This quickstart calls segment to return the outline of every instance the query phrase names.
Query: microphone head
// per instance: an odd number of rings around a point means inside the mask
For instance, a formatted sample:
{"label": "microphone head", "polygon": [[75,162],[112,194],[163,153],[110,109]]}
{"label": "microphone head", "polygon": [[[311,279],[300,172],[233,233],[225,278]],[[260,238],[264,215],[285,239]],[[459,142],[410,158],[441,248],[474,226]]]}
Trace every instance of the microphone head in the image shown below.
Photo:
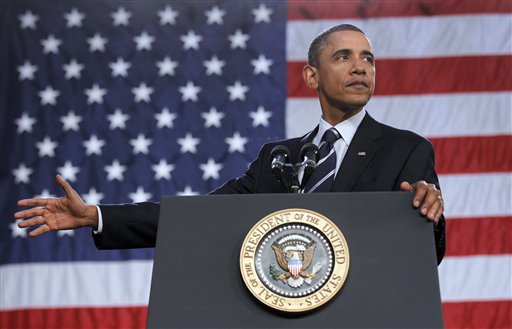
{"label": "microphone head", "polygon": [[319,159],[318,148],[316,144],[310,143],[306,143],[301,149],[300,154],[304,171],[304,173],[301,186],[304,187],[307,182],[316,169],[316,166]]}
{"label": "microphone head", "polygon": [[302,161],[311,160],[312,160],[316,163],[319,159],[318,150],[318,146],[312,143],[307,143],[301,148],[300,155]]}
{"label": "microphone head", "polygon": [[282,145],[276,145],[271,151],[270,155],[271,161],[277,156],[282,156],[288,161],[290,154],[289,150],[286,146]]}
{"label": "microphone head", "polygon": [[280,180],[282,179],[283,171],[286,163],[289,161],[290,153],[287,147],[282,145],[276,145],[272,150],[270,154],[271,164],[271,170],[273,175]]}

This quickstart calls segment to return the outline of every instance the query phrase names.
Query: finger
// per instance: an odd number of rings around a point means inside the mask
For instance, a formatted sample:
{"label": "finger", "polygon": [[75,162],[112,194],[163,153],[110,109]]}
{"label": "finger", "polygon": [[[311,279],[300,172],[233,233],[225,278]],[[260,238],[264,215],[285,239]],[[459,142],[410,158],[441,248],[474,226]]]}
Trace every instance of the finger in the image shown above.
{"label": "finger", "polygon": [[414,189],[410,183],[405,181],[400,184],[400,190],[403,191],[414,191]]}
{"label": "finger", "polygon": [[45,218],[43,217],[35,217],[33,218],[32,218],[18,222],[18,227],[22,228],[26,228],[35,226],[43,224],[45,224]]}
{"label": "finger", "polygon": [[[416,191],[415,195],[413,199],[413,204],[415,208],[418,208],[423,202],[423,205],[428,192],[428,186],[425,181],[420,181],[411,185],[414,189]],[[424,213],[423,212],[423,206],[422,208],[422,214],[426,216],[426,209]]]}
{"label": "finger", "polygon": [[437,199],[428,210],[427,218],[437,224],[442,213],[444,208],[441,196],[439,195]]}
{"label": "finger", "polygon": [[76,191],[72,188],[70,184],[64,179],[60,175],[56,175],[56,179],[58,183],[64,191],[65,193],[68,198],[76,197],[77,195]]}
{"label": "finger", "polygon": [[[437,202],[438,205],[441,201],[441,196],[439,191],[432,186],[428,186],[426,189],[427,193],[426,197],[424,199],[423,203],[421,207],[421,211],[422,215],[429,216],[426,214],[429,214],[432,208]],[[434,208],[435,211],[438,208]],[[431,219],[430,216],[429,219]]]}
{"label": "finger", "polygon": [[50,230],[49,226],[45,224],[46,225],[42,225],[30,232],[29,231],[29,236],[32,237],[36,237],[41,235],[45,233],[50,231]]}
{"label": "finger", "polygon": [[40,198],[33,198],[31,199],[27,199],[19,200],[17,203],[18,206],[23,207],[42,207],[46,206],[49,200],[50,199]]}
{"label": "finger", "polygon": [[46,208],[31,208],[31,209],[20,211],[14,214],[14,218],[17,219],[29,218],[39,216],[43,216],[45,209]]}

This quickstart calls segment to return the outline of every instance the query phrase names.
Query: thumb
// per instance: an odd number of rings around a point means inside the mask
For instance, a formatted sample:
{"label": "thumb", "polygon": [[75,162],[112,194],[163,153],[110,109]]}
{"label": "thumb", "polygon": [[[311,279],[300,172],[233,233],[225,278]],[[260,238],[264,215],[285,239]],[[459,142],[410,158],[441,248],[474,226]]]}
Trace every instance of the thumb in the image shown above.
{"label": "thumb", "polygon": [[70,199],[76,198],[78,195],[74,189],[71,186],[61,175],[56,175],[56,180],[61,187],[64,191],[67,197]]}
{"label": "thumb", "polygon": [[416,189],[411,184],[405,181],[403,181],[400,185],[400,190],[403,191],[413,191]]}

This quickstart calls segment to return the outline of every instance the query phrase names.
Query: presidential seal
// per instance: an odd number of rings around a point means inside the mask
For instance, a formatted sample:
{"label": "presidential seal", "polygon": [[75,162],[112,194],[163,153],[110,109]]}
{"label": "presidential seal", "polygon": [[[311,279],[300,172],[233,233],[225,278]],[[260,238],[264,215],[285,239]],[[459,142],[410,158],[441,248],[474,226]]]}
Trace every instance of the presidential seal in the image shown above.
{"label": "presidential seal", "polygon": [[248,289],[259,301],[272,308],[287,312],[301,312],[313,310],[329,301],[339,292],[347,277],[349,268],[349,251],[345,238],[337,226],[325,216],[309,210],[301,209],[287,209],[270,214],[254,225],[247,235],[242,246],[240,256],[240,268],[243,279]]}

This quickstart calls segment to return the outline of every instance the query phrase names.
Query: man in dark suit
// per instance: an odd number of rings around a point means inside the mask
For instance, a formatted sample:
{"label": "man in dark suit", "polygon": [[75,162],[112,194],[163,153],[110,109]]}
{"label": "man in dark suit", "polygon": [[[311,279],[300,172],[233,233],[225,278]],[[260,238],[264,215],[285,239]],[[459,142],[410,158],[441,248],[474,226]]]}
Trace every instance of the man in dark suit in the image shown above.
{"label": "man in dark suit", "polygon": [[[363,31],[352,25],[345,24],[334,27],[322,33],[312,41],[308,54],[308,63],[303,71],[304,82],[317,91],[322,111],[320,123],[314,130],[305,136],[264,145],[256,159],[244,175],[229,181],[211,193],[216,194],[251,193],[286,193],[286,190],[270,171],[271,151],[277,144],[286,146],[290,152],[290,162],[295,163],[299,162],[301,147],[308,142],[320,144],[325,131],[335,128],[339,138],[333,145],[336,157],[333,182],[328,189],[333,192],[356,191],[416,191],[412,206],[420,209],[421,214],[434,223],[438,263],[443,258],[445,247],[443,211],[444,207],[434,166],[434,152],[431,144],[423,138],[411,132],[392,128],[376,121],[363,109],[373,94],[375,82],[375,67],[373,51],[370,42]],[[150,202],[122,205],[86,205],[68,183],[58,176],[57,180],[67,194],[64,198],[19,200],[19,206],[44,207],[30,209],[16,213],[15,218],[29,218],[19,223],[20,228],[41,225],[29,234],[36,236],[51,230],[68,229],[89,226],[95,229],[94,239],[97,247],[101,249],[117,248],[154,247],[158,225],[159,204]]]}

